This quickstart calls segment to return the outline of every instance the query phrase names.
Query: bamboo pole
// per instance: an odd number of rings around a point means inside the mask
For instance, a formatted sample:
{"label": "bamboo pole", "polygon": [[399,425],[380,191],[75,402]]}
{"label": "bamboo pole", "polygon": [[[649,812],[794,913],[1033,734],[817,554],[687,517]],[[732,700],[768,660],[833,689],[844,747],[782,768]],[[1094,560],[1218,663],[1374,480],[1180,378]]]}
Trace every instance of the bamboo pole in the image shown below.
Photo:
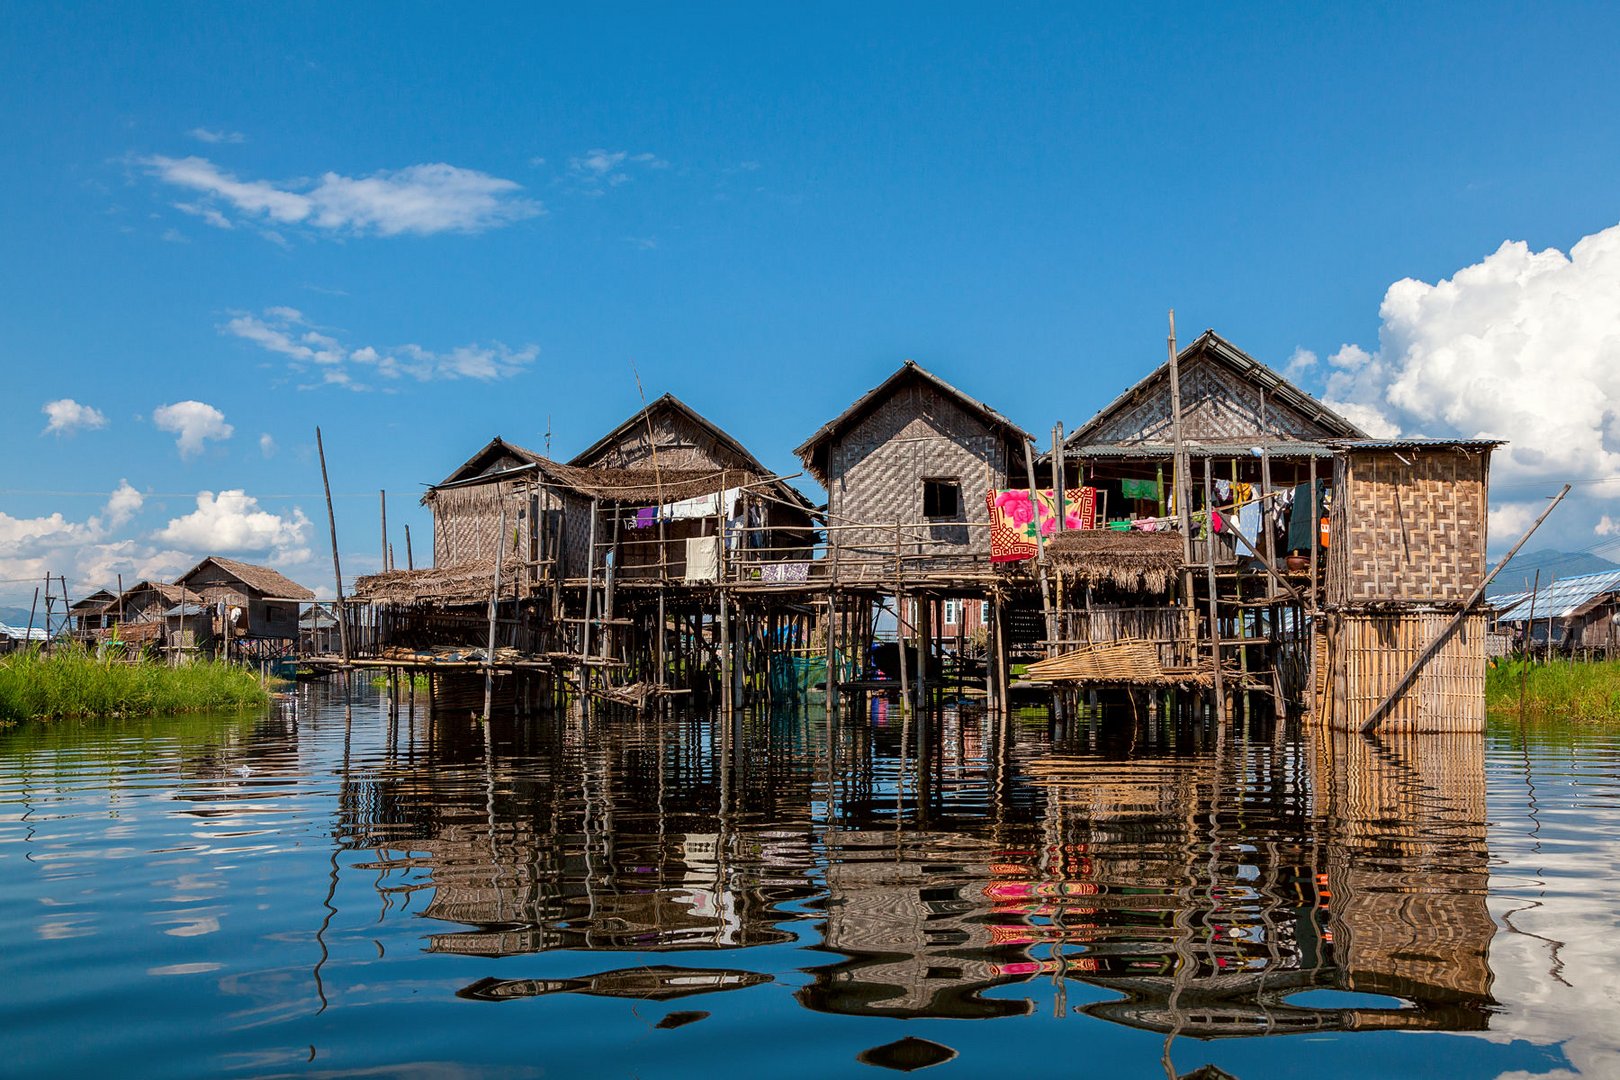
{"label": "bamboo pole", "polygon": [[[1035,530],[1037,553],[1037,576],[1039,580],[1046,631],[1045,637],[1049,643],[1057,637],[1048,574],[1048,560],[1044,536],[1040,528],[1038,494],[1036,487],[1033,460],[1032,440],[1025,439],[1024,452],[1029,495]],[[1054,647],[1048,643],[1046,648],[1050,655]]]}
{"label": "bamboo pole", "polygon": [[414,564],[410,528],[408,524],[404,525],[405,542],[407,557],[407,567],[408,571],[414,570]]}
{"label": "bamboo pole", "polygon": [[335,606],[339,624],[341,657],[345,667],[351,658],[346,609],[343,596],[343,589],[334,513],[321,430],[318,425],[316,430],[318,454],[320,462],[330,531],[336,593]]}
{"label": "bamboo pole", "polygon": [[386,509],[386,489],[380,489],[379,493],[380,513],[381,559],[382,557],[381,570],[385,572],[391,570],[390,549],[388,541],[388,535]]}
{"label": "bamboo pole", "polygon": [[484,704],[483,719],[487,722],[491,717],[495,663],[498,605],[503,553],[505,545],[506,503],[501,499],[498,538],[495,555],[494,577],[488,612],[488,643],[486,655]]}
{"label": "bamboo pole", "polygon": [[1528,671],[1531,661],[1535,615],[1536,598],[1539,591],[1539,567],[1535,572],[1528,612],[1528,627],[1525,637],[1525,661],[1521,669],[1521,682],[1519,698],[1519,713],[1522,721],[1523,715]]}
{"label": "bamboo pole", "polygon": [[1213,687],[1218,719],[1224,722],[1228,712],[1222,672],[1222,643],[1219,619],[1215,562],[1216,535],[1214,525],[1215,513],[1211,474],[1211,459],[1206,457],[1204,461],[1203,480],[1207,534],[1206,545],[1206,581],[1209,592],[1208,604],[1213,664]]}
{"label": "bamboo pole", "polygon": [[[909,721],[911,701],[909,686],[908,659],[906,651],[906,640],[909,635],[903,632],[905,620],[901,568],[901,539],[899,523],[897,521],[895,532],[895,611],[897,623],[896,634],[901,689],[902,717]],[[902,777],[904,769],[904,749],[902,745]]]}
{"label": "bamboo pole", "polygon": [[1490,584],[1571,490],[1571,485],[1566,483],[1524,534],[1475,589],[1466,602],[1409,667],[1395,686],[1375,708],[1360,729],[1363,734],[1372,733],[1394,703],[1404,692],[1423,667],[1441,648],[1483,595]]}
{"label": "bamboo pole", "polygon": [[1183,599],[1194,658],[1197,653],[1197,620],[1193,587],[1190,488],[1187,475],[1188,461],[1184,443],[1183,420],[1174,309],[1168,312],[1167,352],[1172,409],[1173,459],[1172,473],[1173,497],[1183,543],[1183,567],[1182,571]]}
{"label": "bamboo pole", "polygon": [[25,642],[32,643],[32,631],[34,624],[39,595],[39,588],[37,585],[34,590],[33,599],[31,603],[29,622],[25,634]]}

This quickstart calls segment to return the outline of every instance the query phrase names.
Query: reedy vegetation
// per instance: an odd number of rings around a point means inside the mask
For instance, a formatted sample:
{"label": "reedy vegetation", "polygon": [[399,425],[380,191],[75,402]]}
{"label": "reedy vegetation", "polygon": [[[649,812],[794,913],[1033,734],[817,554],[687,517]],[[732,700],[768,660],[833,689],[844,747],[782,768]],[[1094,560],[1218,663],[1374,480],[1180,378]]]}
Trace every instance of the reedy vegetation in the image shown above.
{"label": "reedy vegetation", "polygon": [[111,715],[122,716],[260,708],[269,704],[269,696],[254,674],[242,668],[217,662],[199,661],[174,667],[152,662],[127,663],[102,661],[77,648],[57,648],[47,657],[37,647],[0,657],[0,726],[22,720]]}
{"label": "reedy vegetation", "polygon": [[1577,720],[1603,720],[1620,719],[1620,661],[1586,662],[1555,661],[1530,666],[1526,673],[1524,660],[1504,659],[1487,669],[1487,704],[1491,710],[1515,714],[1519,711],[1521,676],[1524,681],[1524,712],[1526,716],[1557,716]]}

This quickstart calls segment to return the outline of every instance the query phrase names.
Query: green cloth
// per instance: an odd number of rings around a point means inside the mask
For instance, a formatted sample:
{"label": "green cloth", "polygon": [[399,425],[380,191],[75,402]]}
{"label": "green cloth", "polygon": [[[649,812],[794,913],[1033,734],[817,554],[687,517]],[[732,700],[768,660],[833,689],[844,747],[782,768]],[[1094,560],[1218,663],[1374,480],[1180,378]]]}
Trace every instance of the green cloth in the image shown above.
{"label": "green cloth", "polygon": [[1322,512],[1327,481],[1318,479],[1317,484],[1317,496],[1315,502],[1315,512],[1311,513],[1310,482],[1305,482],[1296,486],[1289,520],[1287,538],[1287,553],[1307,554],[1311,551],[1313,530],[1317,528]]}
{"label": "green cloth", "polygon": [[1134,499],[1157,500],[1159,496],[1158,482],[1154,480],[1146,480],[1126,479],[1121,481],[1123,498]]}
{"label": "green cloth", "polygon": [[1108,522],[1107,526],[1108,530],[1126,532],[1131,531],[1132,523],[1128,520],[1117,520]]}

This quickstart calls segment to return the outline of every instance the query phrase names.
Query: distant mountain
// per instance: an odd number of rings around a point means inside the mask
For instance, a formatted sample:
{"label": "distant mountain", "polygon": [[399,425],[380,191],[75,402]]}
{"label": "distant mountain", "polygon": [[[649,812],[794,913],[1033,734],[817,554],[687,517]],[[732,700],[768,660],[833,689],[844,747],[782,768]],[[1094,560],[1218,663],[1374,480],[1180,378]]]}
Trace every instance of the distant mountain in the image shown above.
{"label": "distant mountain", "polygon": [[1488,591],[1488,597],[1526,591],[1539,569],[1541,585],[1545,585],[1557,579],[1620,569],[1620,564],[1589,553],[1540,550],[1533,552],[1520,552],[1498,575]]}

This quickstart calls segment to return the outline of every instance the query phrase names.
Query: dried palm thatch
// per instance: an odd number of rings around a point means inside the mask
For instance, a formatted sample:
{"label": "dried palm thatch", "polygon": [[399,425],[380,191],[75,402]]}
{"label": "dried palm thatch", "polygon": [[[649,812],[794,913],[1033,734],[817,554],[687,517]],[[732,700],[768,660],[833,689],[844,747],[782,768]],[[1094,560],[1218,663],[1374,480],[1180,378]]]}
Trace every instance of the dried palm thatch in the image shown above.
{"label": "dried palm thatch", "polygon": [[585,495],[611,501],[653,504],[706,496],[732,488],[743,487],[760,483],[761,475],[740,469],[608,468],[592,468],[564,465],[541,458],[536,464],[537,471],[546,480]]}
{"label": "dried palm thatch", "polygon": [[1207,686],[1210,682],[1210,674],[1204,670],[1167,668],[1161,665],[1156,644],[1146,641],[1127,639],[1109,643],[1089,646],[1030,664],[1026,669],[1026,677],[1034,681],[1102,685],[1171,686]]}
{"label": "dried palm thatch", "polygon": [[1182,543],[1179,533],[1118,532],[1110,530],[1074,530],[1061,533],[1051,538],[1048,547],[1048,555],[1054,567],[1067,579],[1079,584],[1104,585],[1126,592],[1166,593],[1170,590],[1182,561]]}
{"label": "dried palm thatch", "polygon": [[[463,605],[488,602],[494,578],[494,565],[475,561],[444,567],[388,572],[360,577],[356,580],[352,599],[363,603]],[[516,600],[519,574],[503,569],[500,594],[502,600]]]}

